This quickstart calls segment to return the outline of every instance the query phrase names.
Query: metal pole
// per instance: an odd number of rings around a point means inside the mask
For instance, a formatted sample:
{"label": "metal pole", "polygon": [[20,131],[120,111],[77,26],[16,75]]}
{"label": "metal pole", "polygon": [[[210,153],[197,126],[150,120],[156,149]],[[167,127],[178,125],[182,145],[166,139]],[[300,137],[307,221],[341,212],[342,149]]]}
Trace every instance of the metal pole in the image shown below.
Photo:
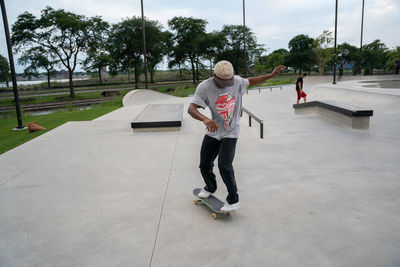
{"label": "metal pole", "polygon": [[147,73],[147,64],[146,47],[145,30],[144,12],[143,5],[143,0],[141,0],[141,4],[142,22],[142,27],[143,45],[144,59],[144,63],[145,81],[145,86],[146,90],[148,88]]}
{"label": "metal pole", "polygon": [[247,75],[247,62],[246,45],[246,32],[245,15],[245,0],[243,0],[243,30],[244,46],[244,76],[246,79]]}
{"label": "metal pole", "polygon": [[364,13],[364,0],[362,2],[362,15],[361,26],[361,30],[360,47],[360,75],[362,75],[362,50],[363,34],[363,29]]}
{"label": "metal pole", "polygon": [[10,66],[12,79],[14,95],[18,125],[15,129],[23,129],[25,128],[22,123],[22,117],[20,109],[18,90],[18,89],[14,64],[13,56],[10,37],[8,22],[4,0],[0,0],[2,13],[3,21],[5,32],[7,44],[8,51],[8,55]]}
{"label": "metal pole", "polygon": [[335,15],[335,29],[334,46],[334,69],[333,84],[336,84],[336,54],[337,38],[337,16],[338,4],[338,0],[336,0]]}

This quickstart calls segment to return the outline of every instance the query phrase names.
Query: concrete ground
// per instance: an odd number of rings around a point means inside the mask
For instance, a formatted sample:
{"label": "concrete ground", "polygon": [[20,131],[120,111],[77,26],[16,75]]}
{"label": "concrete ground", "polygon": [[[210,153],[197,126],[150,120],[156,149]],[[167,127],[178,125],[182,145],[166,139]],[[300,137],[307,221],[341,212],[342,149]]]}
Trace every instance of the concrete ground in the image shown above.
{"label": "concrete ground", "polygon": [[[292,104],[296,102],[294,86],[275,90],[252,91],[244,97],[244,106],[265,121],[264,139],[260,139],[258,124],[248,127],[248,117],[244,114],[234,164],[242,208],[230,216],[213,219],[208,208],[193,205],[192,189],[203,185],[198,167],[200,147],[204,132],[204,126],[184,112],[183,125],[180,131],[160,132],[132,132],[130,122],[149,103],[185,103],[185,111],[191,98],[177,98],[145,90],[134,91],[124,99],[125,107],[90,122],[69,122],[43,135],[0,156],[0,266],[268,266],[400,266],[400,97],[392,95],[379,98],[371,92],[358,92],[326,86],[311,86],[315,84],[330,82],[330,77],[311,77],[305,80],[305,88],[310,100],[328,98],[375,110],[368,130],[358,130],[338,125],[314,115],[294,115]],[[219,187],[216,195],[223,200],[227,194],[217,170]]]}

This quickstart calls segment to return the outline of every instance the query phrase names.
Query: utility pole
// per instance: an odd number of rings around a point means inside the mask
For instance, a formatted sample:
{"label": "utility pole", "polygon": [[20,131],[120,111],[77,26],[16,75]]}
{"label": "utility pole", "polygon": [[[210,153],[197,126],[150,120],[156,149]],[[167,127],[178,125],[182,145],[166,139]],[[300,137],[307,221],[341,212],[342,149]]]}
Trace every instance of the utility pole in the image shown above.
{"label": "utility pole", "polygon": [[10,66],[12,79],[14,95],[18,125],[15,129],[16,130],[20,130],[25,129],[25,128],[22,123],[22,117],[20,109],[19,97],[18,93],[18,89],[14,64],[13,56],[10,37],[8,22],[4,0],[0,0],[1,7],[3,20],[4,27],[6,38],[8,51],[8,55]]}
{"label": "utility pole", "polygon": [[362,0],[362,15],[361,26],[361,30],[360,47],[360,75],[362,75],[362,50],[363,34],[363,29],[364,13],[364,0]]}
{"label": "utility pole", "polygon": [[247,61],[246,44],[246,32],[245,15],[245,0],[243,0],[243,30],[244,46],[244,70],[245,70],[244,75],[245,79],[247,76]]}
{"label": "utility pole", "polygon": [[334,71],[333,80],[333,84],[336,84],[336,56],[337,36],[337,16],[338,4],[338,0],[336,0],[335,15],[335,29],[334,46]]}
{"label": "utility pole", "polygon": [[144,13],[143,4],[143,0],[141,0],[141,4],[142,22],[142,31],[143,45],[144,59],[144,63],[145,81],[145,88],[148,89],[147,72],[147,64],[146,47],[145,29]]}

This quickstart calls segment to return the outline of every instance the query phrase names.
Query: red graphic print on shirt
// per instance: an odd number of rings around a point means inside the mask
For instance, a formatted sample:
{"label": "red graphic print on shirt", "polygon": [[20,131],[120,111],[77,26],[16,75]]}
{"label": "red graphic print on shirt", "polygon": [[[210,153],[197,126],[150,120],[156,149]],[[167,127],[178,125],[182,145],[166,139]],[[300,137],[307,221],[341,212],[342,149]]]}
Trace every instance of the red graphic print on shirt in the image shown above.
{"label": "red graphic print on shirt", "polygon": [[236,102],[236,99],[227,93],[220,95],[216,103],[216,107],[219,114],[223,119],[224,121],[224,127],[228,132],[231,128],[231,123]]}

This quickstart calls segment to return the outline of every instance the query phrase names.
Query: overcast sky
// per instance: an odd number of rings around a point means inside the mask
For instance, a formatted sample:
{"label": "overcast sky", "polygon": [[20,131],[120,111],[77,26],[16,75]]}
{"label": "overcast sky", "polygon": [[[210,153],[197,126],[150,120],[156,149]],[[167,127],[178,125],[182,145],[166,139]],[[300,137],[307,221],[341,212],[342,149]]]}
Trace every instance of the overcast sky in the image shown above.
{"label": "overcast sky", "polygon": [[[265,45],[269,53],[276,49],[286,48],[291,38],[299,34],[306,34],[314,38],[321,34],[325,30],[334,31],[335,0],[246,0],[246,24],[256,35],[259,43]],[[167,30],[167,21],[175,16],[189,16],[208,20],[207,31],[220,30],[227,24],[243,24],[242,5],[243,1],[235,0],[143,0],[146,18],[160,21]],[[140,0],[41,0],[5,0],[10,28],[20,14],[26,11],[40,17],[40,11],[49,5],[55,9],[62,9],[90,17],[98,15],[110,23],[118,23],[124,18],[135,16],[141,16]],[[376,39],[380,39],[390,48],[400,45],[400,0],[365,0],[364,31],[363,44],[369,43]],[[338,13],[338,43],[347,42],[358,47],[360,43],[361,14],[362,0],[339,0]],[[3,25],[0,29],[0,54],[7,57],[6,44]],[[17,72],[22,72],[23,67],[16,66]]]}

